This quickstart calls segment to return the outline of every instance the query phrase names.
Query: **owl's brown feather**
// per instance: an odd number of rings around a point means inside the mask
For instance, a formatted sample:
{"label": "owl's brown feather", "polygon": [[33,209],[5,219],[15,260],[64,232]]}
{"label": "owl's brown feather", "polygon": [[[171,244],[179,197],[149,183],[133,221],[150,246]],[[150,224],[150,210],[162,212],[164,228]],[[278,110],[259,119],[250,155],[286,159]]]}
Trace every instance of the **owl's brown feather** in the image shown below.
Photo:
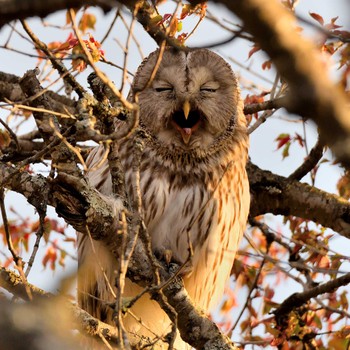
{"label": "owl's brown feather", "polygon": [[[151,136],[146,140],[140,166],[140,183],[145,223],[150,234],[153,252],[171,252],[172,258],[180,263],[185,262],[189,254],[189,243],[194,248],[190,267],[184,277],[186,290],[198,306],[207,311],[213,307],[223,293],[246,222],[249,208],[249,187],[245,169],[248,149],[248,139],[242,101],[236,79],[230,67],[221,57],[207,50],[176,51],[172,49],[166,49],[161,63],[153,82],[149,82],[159,51],[153,53],[139,66],[132,88],[132,95],[137,98],[140,108],[140,127]],[[102,300],[113,299],[107,280],[113,285],[115,260],[101,242],[94,242],[95,258],[89,239],[79,234],[79,264],[85,268],[79,279],[80,302],[83,308],[95,316],[111,322],[110,312],[95,299],[90,298],[89,294],[97,295]],[[157,304],[145,295],[131,310],[142,320],[142,324],[129,315],[124,319],[127,331],[150,336],[154,334],[165,335],[169,329],[170,321]],[[93,170],[88,173],[91,184],[111,199],[112,186],[107,161],[98,168],[94,167],[102,158],[105,149],[101,146],[89,155],[88,163]],[[128,194],[132,194],[133,137],[119,144],[119,155],[125,170],[125,183]],[[124,296],[134,296],[142,289],[126,280]],[[186,349],[179,338],[176,344],[177,349]],[[100,260],[100,267],[96,262],[96,257]]]}

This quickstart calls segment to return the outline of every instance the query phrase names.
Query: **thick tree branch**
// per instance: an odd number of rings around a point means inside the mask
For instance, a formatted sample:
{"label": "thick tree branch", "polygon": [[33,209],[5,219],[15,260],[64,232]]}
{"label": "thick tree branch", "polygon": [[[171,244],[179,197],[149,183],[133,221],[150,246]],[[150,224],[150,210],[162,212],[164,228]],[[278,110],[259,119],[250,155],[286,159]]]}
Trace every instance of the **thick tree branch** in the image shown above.
{"label": "thick tree branch", "polygon": [[[313,187],[307,184],[283,177],[262,169],[250,163],[247,167],[253,198],[251,208],[251,215],[255,216],[267,213],[298,216],[318,223],[333,230],[350,239],[350,204],[346,200]],[[33,176],[26,172],[19,172],[14,167],[1,163],[0,168],[0,183],[7,178],[6,187],[22,194],[36,207],[42,203],[48,195],[49,187],[47,180],[41,175]],[[72,199],[70,203],[56,202],[52,200],[50,204],[56,207],[60,205],[66,208],[67,220],[74,226],[80,225],[84,227],[83,218],[78,215],[83,209],[84,197],[90,198],[90,204],[97,202],[100,208],[104,207],[103,203],[104,199],[91,199],[98,196],[97,191],[88,188],[86,184],[78,183],[76,179],[62,174],[63,178],[58,179],[55,186],[59,185],[58,195],[75,197],[78,189],[82,192],[82,198]],[[96,214],[99,208],[95,208],[96,213],[90,217],[91,222],[95,222],[98,228],[98,216],[103,214]],[[76,190],[74,190],[68,186],[75,186]]]}
{"label": "thick tree branch", "polygon": [[30,301],[27,291],[27,286],[30,290],[33,300],[37,299],[53,297],[53,295],[35,286],[28,283],[25,285],[22,278],[17,274],[3,267],[0,267],[0,286],[15,296],[20,298],[26,301]]}
{"label": "thick tree branch", "polygon": [[269,213],[284,215],[291,215],[310,220],[332,229],[345,237],[350,238],[350,204],[347,200],[332,194],[323,191],[304,183],[291,179],[286,178],[261,169],[250,162],[247,167],[251,191],[253,197],[250,214],[253,216]]}

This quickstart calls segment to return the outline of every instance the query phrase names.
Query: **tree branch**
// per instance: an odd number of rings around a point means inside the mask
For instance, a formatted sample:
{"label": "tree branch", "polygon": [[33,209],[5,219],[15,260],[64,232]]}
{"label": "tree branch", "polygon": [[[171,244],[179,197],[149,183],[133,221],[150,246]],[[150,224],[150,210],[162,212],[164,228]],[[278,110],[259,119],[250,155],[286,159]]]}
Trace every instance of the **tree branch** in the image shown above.
{"label": "tree branch", "polygon": [[[24,284],[20,276],[12,271],[2,267],[0,267],[0,286],[15,296],[29,302],[27,290],[28,287],[31,292],[32,300],[38,307],[43,302],[58,297],[53,294],[49,293],[29,283]],[[118,336],[115,327],[108,325],[93,317],[76,305],[66,301],[63,301],[66,307],[66,312],[72,314],[74,325],[86,335],[97,337],[102,334],[106,338],[112,341],[116,342]]]}
{"label": "tree branch", "polygon": [[[21,78],[15,75],[3,72],[0,72],[0,101],[8,103],[9,101],[15,103],[28,104],[27,99],[22,90],[20,86],[20,82]],[[52,107],[53,111],[66,114],[67,112],[73,115],[76,113],[76,106],[77,102],[71,99],[48,90],[44,89],[43,91],[47,97],[49,101],[49,103]]]}
{"label": "tree branch", "polygon": [[245,105],[243,110],[245,115],[249,114],[253,114],[262,111],[276,109],[284,107],[284,106],[286,102],[286,98],[284,97],[274,99],[270,100],[259,103],[253,103]]}
{"label": "tree branch", "polygon": [[304,183],[277,175],[265,170],[262,170],[252,163],[248,163],[247,168],[252,196],[250,215],[255,216],[267,213],[272,213],[276,215],[291,215],[310,220],[332,229],[345,237],[350,238],[350,204],[347,200],[332,194],[328,193]]}
{"label": "tree branch", "polygon": [[340,277],[334,279],[330,281],[319,285],[313,288],[307,290],[303,292],[293,294],[283,301],[282,303],[273,313],[275,316],[276,322],[278,326],[282,326],[287,322],[289,313],[294,310],[300,307],[306,303],[311,299],[316,297],[322,294],[335,292],[334,291],[342,286],[348,285],[350,282],[350,272]]}
{"label": "tree branch", "polygon": [[317,142],[303,162],[292,174],[290,174],[288,178],[291,179],[296,180],[300,180],[313,169],[315,168],[322,157],[323,155],[324,145],[321,141],[319,137],[317,141]]}
{"label": "tree branch", "polygon": [[[108,11],[117,6],[117,0],[51,0],[50,2],[46,2],[39,0],[23,0],[19,1],[9,0],[0,0],[0,29],[5,24],[13,20],[20,19],[24,19],[29,17],[38,16],[43,18],[51,13],[68,8],[77,8],[88,5],[95,5],[101,7],[104,11]],[[130,3],[135,1],[127,1]]]}

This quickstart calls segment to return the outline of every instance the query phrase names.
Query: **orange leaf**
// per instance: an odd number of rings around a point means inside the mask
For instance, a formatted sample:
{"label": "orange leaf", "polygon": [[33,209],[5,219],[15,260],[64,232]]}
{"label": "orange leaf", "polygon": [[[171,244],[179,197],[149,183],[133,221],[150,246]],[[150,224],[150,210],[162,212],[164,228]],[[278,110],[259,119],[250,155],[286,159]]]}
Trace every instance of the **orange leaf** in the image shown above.
{"label": "orange leaf", "polygon": [[85,13],[82,17],[79,22],[79,28],[84,34],[88,28],[89,29],[95,30],[96,18],[93,14]]}
{"label": "orange leaf", "polygon": [[223,302],[223,303],[220,310],[222,313],[226,313],[228,312],[234,307],[238,305],[235,297],[231,297],[227,299]]}
{"label": "orange leaf", "polygon": [[55,270],[55,265],[57,258],[57,251],[55,247],[51,246],[49,247],[48,247],[42,261],[43,266],[46,268],[47,264],[50,263],[50,266],[51,270]]}
{"label": "orange leaf", "polygon": [[170,28],[169,35],[170,37],[174,37],[178,29],[178,20],[175,16],[171,21],[170,23],[170,27],[169,30]]}

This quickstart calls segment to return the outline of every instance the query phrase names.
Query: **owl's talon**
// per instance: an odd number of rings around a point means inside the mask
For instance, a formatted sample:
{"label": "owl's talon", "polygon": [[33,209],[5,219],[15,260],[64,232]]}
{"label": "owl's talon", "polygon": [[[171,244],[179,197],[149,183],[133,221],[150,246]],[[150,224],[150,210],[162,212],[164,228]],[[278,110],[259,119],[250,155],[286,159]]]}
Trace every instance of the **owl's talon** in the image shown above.
{"label": "owl's talon", "polygon": [[166,262],[167,265],[169,265],[172,259],[173,255],[172,251],[169,249],[165,249],[163,253],[163,257],[165,262]]}
{"label": "owl's talon", "polygon": [[158,250],[154,253],[157,259],[164,262],[168,267],[170,264],[170,263],[174,262],[178,263],[177,262],[173,260],[173,254],[172,250],[168,249],[161,249],[163,250]]}

